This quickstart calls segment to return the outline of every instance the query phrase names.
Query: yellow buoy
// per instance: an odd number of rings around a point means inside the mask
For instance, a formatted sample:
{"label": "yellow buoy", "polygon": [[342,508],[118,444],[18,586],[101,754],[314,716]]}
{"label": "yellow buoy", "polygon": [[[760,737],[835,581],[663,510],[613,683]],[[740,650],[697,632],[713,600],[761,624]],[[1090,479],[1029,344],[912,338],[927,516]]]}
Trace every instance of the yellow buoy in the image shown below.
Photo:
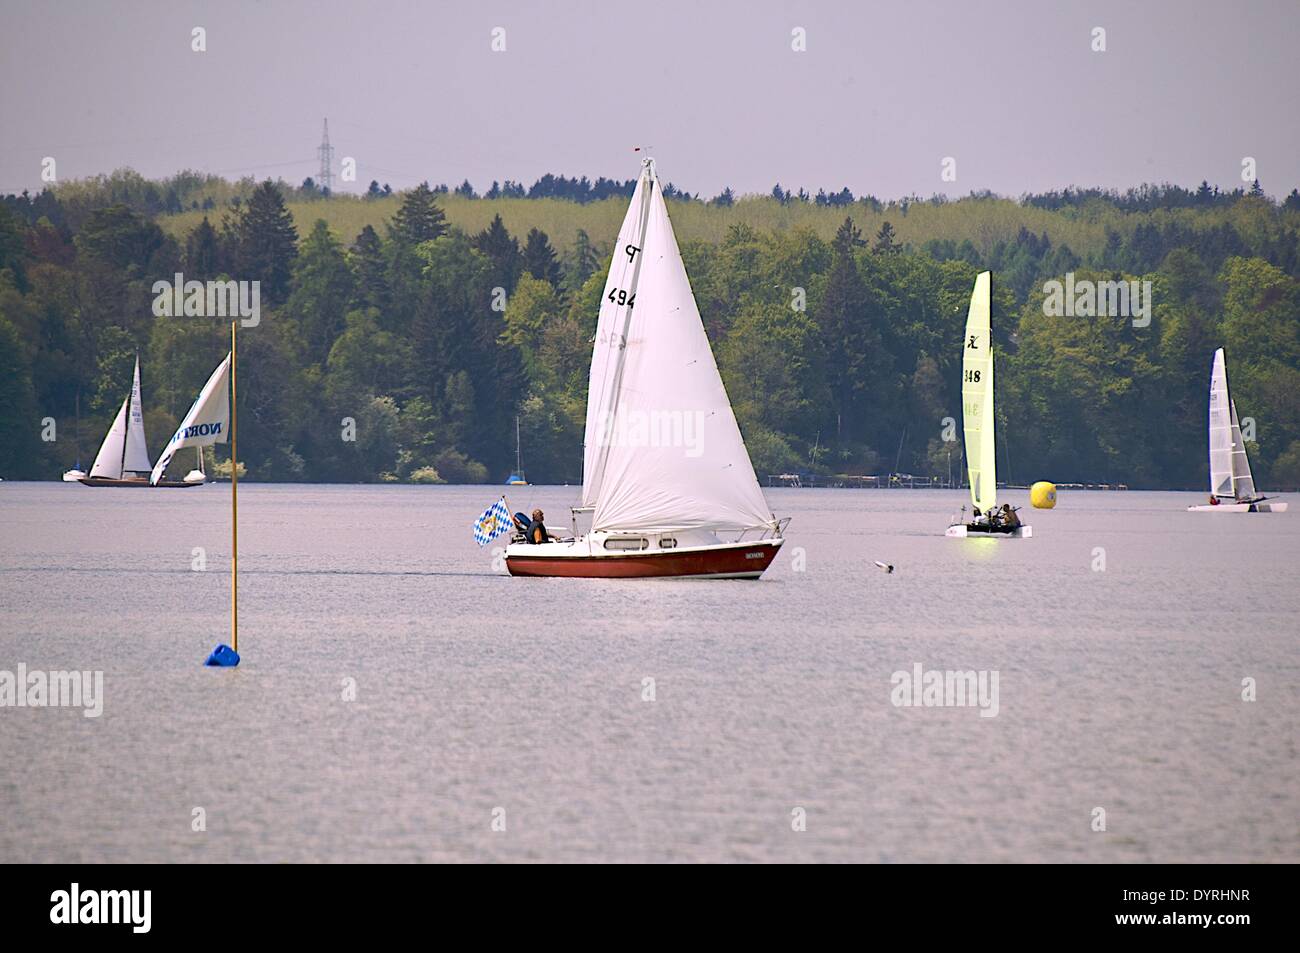
{"label": "yellow buoy", "polygon": [[1054,483],[1044,481],[1039,481],[1032,485],[1030,492],[1031,503],[1034,508],[1051,509],[1055,507],[1057,499],[1057,489]]}

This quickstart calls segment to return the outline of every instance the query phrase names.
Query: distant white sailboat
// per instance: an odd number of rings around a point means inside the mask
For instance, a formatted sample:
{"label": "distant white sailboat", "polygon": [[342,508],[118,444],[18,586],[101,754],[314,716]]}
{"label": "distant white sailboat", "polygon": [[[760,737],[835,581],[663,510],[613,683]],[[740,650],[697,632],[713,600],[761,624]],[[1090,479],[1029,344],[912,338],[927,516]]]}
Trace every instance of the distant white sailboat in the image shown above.
{"label": "distant white sailboat", "polygon": [[[783,542],[782,526],[766,504],[711,351],[671,225],[653,160],[646,158],[615,246],[596,328],[590,373],[585,438],[582,506],[574,509],[573,537],[546,543],[514,542],[507,547],[505,561],[511,575],[603,577],[684,576],[757,579],[771,563]],[[590,531],[577,533],[578,514],[590,514]]]}
{"label": "distant white sailboat", "polygon": [[1229,395],[1224,349],[1220,348],[1215,351],[1210,382],[1208,424],[1210,484],[1210,503],[1187,507],[1190,512],[1285,512],[1288,505],[1257,494],[1244,441],[1242,437],[1235,403]]}
{"label": "distant white sailboat", "polygon": [[[101,446],[88,476],[77,479],[84,485],[98,487],[150,487],[149,475],[153,468],[146,443],[142,412],[140,370],[138,355],[135,362],[132,388],[122,405]],[[172,487],[190,485],[179,481],[157,484]]]}
{"label": "distant white sailboat", "polygon": [[63,482],[78,482],[87,476],[86,472],[81,468],[80,453],[80,425],[79,404],[80,390],[76,396],[75,439],[77,455],[75,466],[63,473],[62,478]]}
{"label": "distant white sailboat", "polygon": [[183,478],[186,483],[202,484],[207,482],[203,452],[202,447],[195,447],[197,460],[196,468],[189,471]]}
{"label": "distant white sailboat", "polygon": [[969,523],[964,518],[951,524],[944,534],[949,537],[965,538],[969,536],[1027,538],[1032,537],[1032,527],[1023,524],[1010,528],[990,523],[986,516],[996,508],[997,491],[994,398],[994,359],[991,342],[991,275],[986,270],[977,276],[970,301],[963,343],[963,361],[962,396],[964,440],[974,517]]}
{"label": "distant white sailboat", "polygon": [[520,420],[518,416],[516,418],[516,466],[513,472],[509,476],[506,482],[507,485],[516,486],[529,486],[522,464],[522,458],[520,436]]}

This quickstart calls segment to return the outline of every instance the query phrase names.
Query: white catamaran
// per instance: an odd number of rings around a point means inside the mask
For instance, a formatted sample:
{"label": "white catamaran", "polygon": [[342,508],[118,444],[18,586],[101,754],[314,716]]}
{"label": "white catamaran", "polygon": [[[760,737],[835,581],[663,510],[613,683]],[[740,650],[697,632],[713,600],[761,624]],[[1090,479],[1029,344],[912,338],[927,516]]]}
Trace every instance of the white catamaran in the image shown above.
{"label": "white catamaran", "polygon": [[1286,502],[1271,502],[1269,498],[1257,495],[1235,405],[1229,394],[1224,351],[1220,348],[1215,351],[1210,381],[1208,427],[1210,483],[1210,504],[1188,506],[1191,512],[1248,512],[1253,513],[1286,512]]}
{"label": "white catamaran", "polygon": [[[140,365],[138,355],[135,362],[132,388],[122,405],[102,444],[93,464],[89,475],[78,479],[83,485],[99,487],[150,487],[149,476],[153,468],[147,448],[143,421],[141,395]],[[177,480],[156,485],[170,487],[194,485]]]}
{"label": "white catamaran", "polygon": [[[712,353],[674,235],[653,160],[645,160],[614,250],[597,325],[590,372],[585,436],[582,505],[573,510],[572,537],[545,543],[512,542],[506,549],[506,565],[512,575],[607,577],[677,576],[759,578],[783,544],[784,521],[777,521],[765,502]],[[591,526],[578,529],[589,516]]]}
{"label": "white catamaran", "polygon": [[963,430],[972,504],[974,508],[973,519],[968,522],[963,518],[949,526],[944,535],[951,537],[970,536],[1028,538],[1032,536],[1032,527],[1020,523],[1013,526],[987,518],[997,506],[995,422],[994,409],[994,359],[991,342],[990,311],[990,272],[984,271],[977,276],[970,302],[963,344],[962,383]]}

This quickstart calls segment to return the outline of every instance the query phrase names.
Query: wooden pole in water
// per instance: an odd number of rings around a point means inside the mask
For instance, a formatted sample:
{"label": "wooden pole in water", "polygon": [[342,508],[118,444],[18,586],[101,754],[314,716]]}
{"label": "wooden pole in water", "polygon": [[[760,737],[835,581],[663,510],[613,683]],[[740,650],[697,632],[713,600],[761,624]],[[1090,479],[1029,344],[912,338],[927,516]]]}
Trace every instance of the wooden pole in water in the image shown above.
{"label": "wooden pole in water", "polygon": [[232,563],[231,594],[231,647],[237,654],[238,650],[237,579],[237,472],[238,464],[236,439],[237,401],[236,346],[236,329],[239,321],[233,321],[231,328],[231,460],[232,506]]}

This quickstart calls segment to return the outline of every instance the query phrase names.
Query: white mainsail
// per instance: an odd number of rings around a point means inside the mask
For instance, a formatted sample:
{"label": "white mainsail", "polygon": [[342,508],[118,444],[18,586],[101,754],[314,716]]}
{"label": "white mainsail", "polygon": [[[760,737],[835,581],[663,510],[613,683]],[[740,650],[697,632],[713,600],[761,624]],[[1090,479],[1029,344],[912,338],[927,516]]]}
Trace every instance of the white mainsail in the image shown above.
{"label": "white mainsail", "polygon": [[1215,351],[1210,382],[1208,435],[1209,439],[1210,491],[1212,496],[1237,500],[1255,499],[1256,493],[1235,406],[1229,394],[1224,350],[1220,348]]}
{"label": "white mainsail", "polygon": [[127,431],[126,417],[129,411],[130,398],[126,397],[100,448],[90,471],[90,478],[122,479],[122,464]]}
{"label": "white mainsail", "polygon": [[975,507],[987,513],[996,503],[996,459],[994,418],[993,363],[990,330],[990,271],[978,274],[970,302],[963,348],[962,398],[964,438],[972,502]]}
{"label": "white mainsail", "polygon": [[146,473],[152,470],[145,437],[142,409],[139,359],[137,355],[134,368],[132,389],[115,418],[92,466],[90,477],[120,480],[128,473]]}
{"label": "white mainsail", "polygon": [[594,508],[592,531],[739,530],[777,525],[764,499],[712,353],[685,270],[652,161],[647,159],[613,257],[595,341],[588,411],[583,501]]}
{"label": "white mainsail", "polygon": [[184,447],[200,447],[228,441],[230,412],[229,385],[231,358],[229,353],[210,377],[175,432],[152,472],[150,482],[156,485],[176,451]]}

